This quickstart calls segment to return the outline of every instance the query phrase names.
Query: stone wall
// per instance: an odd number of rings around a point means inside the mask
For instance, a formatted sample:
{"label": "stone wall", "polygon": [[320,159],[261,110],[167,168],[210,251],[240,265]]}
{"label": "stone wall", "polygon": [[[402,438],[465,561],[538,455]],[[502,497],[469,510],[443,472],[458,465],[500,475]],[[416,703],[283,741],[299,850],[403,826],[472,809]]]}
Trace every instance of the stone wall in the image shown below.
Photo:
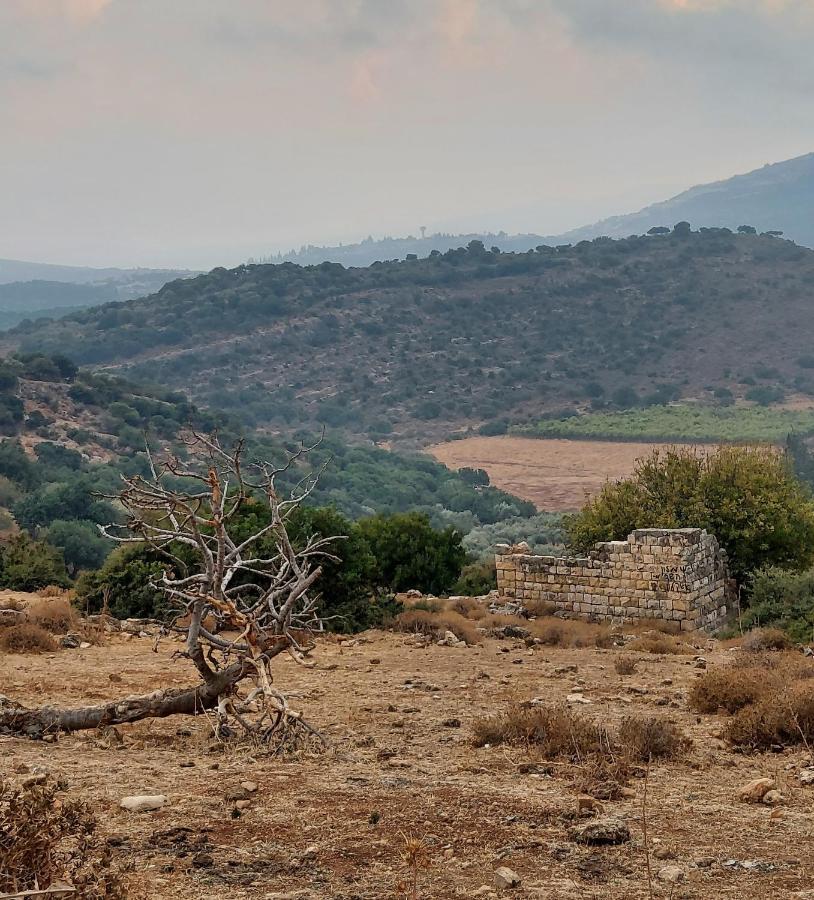
{"label": "stone wall", "polygon": [[584,558],[529,555],[525,546],[501,549],[496,558],[498,591],[501,597],[514,600],[544,600],[577,617],[599,620],[658,618],[678,622],[682,630],[711,629],[719,625],[725,615],[729,584],[726,554],[713,536],[700,529],[641,529],[633,532],[626,540],[599,544]]}

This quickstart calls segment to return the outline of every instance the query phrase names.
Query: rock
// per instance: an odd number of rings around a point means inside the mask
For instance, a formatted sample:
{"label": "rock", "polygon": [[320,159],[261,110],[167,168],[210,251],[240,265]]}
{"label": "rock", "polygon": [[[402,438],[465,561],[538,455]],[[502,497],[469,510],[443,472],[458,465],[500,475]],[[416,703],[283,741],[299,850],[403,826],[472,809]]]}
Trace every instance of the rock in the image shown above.
{"label": "rock", "polygon": [[554,673],[560,675],[565,674],[576,673],[578,670],[578,666],[575,664],[565,665],[559,666],[554,669]]}
{"label": "rock", "polygon": [[196,868],[211,868],[214,864],[214,858],[209,854],[201,852],[192,857],[192,866]]}
{"label": "rock", "polygon": [[608,817],[574,825],[569,830],[569,837],[578,843],[589,845],[616,845],[630,841],[630,831],[626,822],[622,819],[614,817]]}
{"label": "rock", "polygon": [[754,803],[761,802],[766,793],[776,788],[774,780],[770,778],[758,778],[742,786],[738,792],[738,799],[744,802]]}
{"label": "rock", "polygon": [[664,846],[656,846],[653,850],[652,856],[656,859],[661,860],[676,859],[676,854],[671,848]]}
{"label": "rock", "polygon": [[801,771],[798,776],[801,783],[806,785],[810,784],[814,784],[814,768],[806,768]]}
{"label": "rock", "polygon": [[120,802],[120,807],[131,812],[144,812],[158,810],[167,804],[168,798],[164,795],[134,795],[125,797]]}
{"label": "rock", "polygon": [[657,878],[661,881],[675,884],[681,882],[685,879],[685,873],[679,866],[665,866],[658,871]]}
{"label": "rock", "polygon": [[456,718],[448,718],[441,723],[443,727],[452,728],[461,728],[461,720]]}
{"label": "rock", "polygon": [[307,847],[301,856],[301,859],[304,860],[311,861],[317,858],[319,852],[319,848],[315,845],[311,845]]}
{"label": "rock", "polygon": [[595,813],[601,813],[603,810],[603,804],[591,796],[585,795],[577,796],[577,816],[591,815]]}
{"label": "rock", "polygon": [[471,895],[471,897],[476,898],[495,896],[493,889],[487,885],[483,885],[475,890]]}
{"label": "rock", "polygon": [[84,641],[79,644],[79,649],[84,649],[82,650],[88,649],[92,646],[89,642],[85,641]]}
{"label": "rock", "polygon": [[68,633],[60,639],[60,646],[64,649],[76,649],[80,647],[82,642],[80,635],[73,633]]}
{"label": "rock", "polygon": [[566,696],[566,702],[573,704],[590,704],[593,702],[587,698],[581,693],[573,693]]}
{"label": "rock", "polygon": [[494,882],[497,887],[503,889],[516,887],[521,884],[521,879],[519,875],[507,867],[500,867],[494,871]]}
{"label": "rock", "polygon": [[239,810],[245,810],[251,807],[251,800],[245,799],[235,800],[234,807]]}
{"label": "rock", "polygon": [[258,791],[258,787],[256,783],[252,781],[244,781],[239,784],[241,788],[249,793],[255,793]]}
{"label": "rock", "polygon": [[766,792],[761,799],[761,802],[770,806],[779,806],[785,804],[785,798],[780,791],[773,789]]}
{"label": "rock", "polygon": [[812,648],[807,646],[803,650],[803,655],[807,657],[811,657],[814,656],[814,649],[812,649]]}
{"label": "rock", "polygon": [[245,800],[249,799],[249,792],[241,786],[227,791],[225,795],[225,800],[228,802],[235,802],[241,800]]}
{"label": "rock", "polygon": [[704,856],[696,859],[695,862],[696,867],[702,869],[709,868],[715,864],[715,858],[710,856]]}

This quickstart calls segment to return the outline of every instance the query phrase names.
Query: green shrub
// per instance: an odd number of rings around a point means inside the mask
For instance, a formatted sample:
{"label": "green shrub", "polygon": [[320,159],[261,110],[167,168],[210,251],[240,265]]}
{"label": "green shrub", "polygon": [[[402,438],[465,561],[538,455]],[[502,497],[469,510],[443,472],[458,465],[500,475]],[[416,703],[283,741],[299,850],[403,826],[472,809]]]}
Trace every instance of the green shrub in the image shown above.
{"label": "green shrub", "polygon": [[797,641],[811,641],[814,633],[814,570],[796,572],[770,565],[759,570],[750,577],[748,596],[748,607],[742,620],[746,627],[760,626],[781,628]]}

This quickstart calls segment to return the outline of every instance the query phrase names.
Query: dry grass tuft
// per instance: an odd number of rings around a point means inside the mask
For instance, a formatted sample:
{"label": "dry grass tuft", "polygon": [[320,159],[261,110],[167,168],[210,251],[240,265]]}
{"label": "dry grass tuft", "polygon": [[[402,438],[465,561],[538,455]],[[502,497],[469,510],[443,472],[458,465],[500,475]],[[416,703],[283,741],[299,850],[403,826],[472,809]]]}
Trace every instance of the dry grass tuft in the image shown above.
{"label": "dry grass tuft", "polygon": [[57,585],[48,585],[38,591],[39,595],[44,598],[58,598],[66,600],[69,602],[74,598],[74,590],[64,588]]}
{"label": "dry grass tuft", "polygon": [[22,611],[25,607],[25,603],[22,599],[15,597],[10,597],[4,598],[0,597],[0,610]]}
{"label": "dry grass tuft", "polygon": [[641,762],[646,762],[651,759],[674,758],[690,747],[690,741],[683,736],[675,724],[664,718],[633,716],[624,718],[619,727],[618,734],[619,741],[626,754],[630,759]]}
{"label": "dry grass tuft", "polygon": [[515,704],[499,715],[477,719],[473,726],[475,747],[505,744],[515,746],[534,747],[546,758],[564,757],[576,761],[593,754],[606,752],[610,747],[610,738],[605,728],[563,706],[532,706],[525,704]]}
{"label": "dry grass tuft", "polygon": [[776,746],[793,746],[801,744],[810,749],[814,740],[814,688],[809,684],[798,684],[786,689],[779,694],[764,693],[756,702],[739,710],[728,723],[725,732],[726,739],[736,747],[752,750],[766,750]]}
{"label": "dry grass tuft", "polygon": [[745,650],[752,652],[777,651],[785,651],[793,649],[794,644],[785,632],[776,628],[757,628],[748,632],[740,641],[740,646]]}
{"label": "dry grass tuft", "polygon": [[485,604],[473,598],[467,597],[457,597],[447,603],[446,610],[463,616],[471,620],[476,621],[483,619],[488,614],[488,610]]}
{"label": "dry grass tuft", "polygon": [[670,635],[677,635],[681,634],[680,622],[650,617],[635,619],[629,623],[625,623],[624,630],[629,633],[638,634],[649,634],[655,632]]}
{"label": "dry grass tuft", "polygon": [[44,890],[62,880],[76,888],[75,896],[90,900],[124,900],[126,893],[121,870],[113,861],[111,849],[97,830],[97,822],[88,805],[81,801],[66,800],[58,796],[58,786],[51,781],[15,788],[10,783],[0,779],[0,891],[14,894],[29,890]]}
{"label": "dry grass tuft", "polygon": [[68,600],[60,598],[41,600],[29,605],[26,611],[26,618],[28,622],[37,625],[54,634],[64,634],[69,631],[76,630],[79,624],[79,618]]}
{"label": "dry grass tuft", "polygon": [[32,654],[46,652],[53,652],[57,650],[57,644],[52,635],[40,626],[29,622],[24,622],[4,629],[0,634],[0,649],[9,653]]}
{"label": "dry grass tuft", "polygon": [[574,619],[563,619],[555,617],[543,617],[528,622],[527,626],[533,636],[539,639],[545,645],[569,648],[584,648],[588,647],[607,648],[613,646],[613,638],[611,630],[608,626]]}
{"label": "dry grass tuft", "polygon": [[450,631],[459,639],[470,645],[480,643],[481,636],[471,621],[458,613],[450,611],[437,613],[424,610],[411,609],[401,613],[395,619],[393,624],[394,630],[402,632],[424,634],[436,640],[443,639],[445,631]]}
{"label": "dry grass tuft", "polygon": [[637,667],[637,661],[632,657],[624,655],[616,656],[614,663],[614,668],[617,674],[625,676],[635,674]]}
{"label": "dry grass tuft", "polygon": [[651,631],[630,641],[626,646],[627,650],[662,655],[670,655],[691,654],[695,651],[689,644],[670,634]]}
{"label": "dry grass tuft", "polygon": [[551,616],[557,609],[556,604],[550,601],[539,599],[530,599],[523,601],[524,612],[527,617],[534,617]]}
{"label": "dry grass tuft", "polygon": [[731,714],[755,702],[765,690],[767,671],[758,667],[746,667],[729,666],[708,671],[692,686],[689,697],[689,706],[698,712],[713,713],[723,710]]}

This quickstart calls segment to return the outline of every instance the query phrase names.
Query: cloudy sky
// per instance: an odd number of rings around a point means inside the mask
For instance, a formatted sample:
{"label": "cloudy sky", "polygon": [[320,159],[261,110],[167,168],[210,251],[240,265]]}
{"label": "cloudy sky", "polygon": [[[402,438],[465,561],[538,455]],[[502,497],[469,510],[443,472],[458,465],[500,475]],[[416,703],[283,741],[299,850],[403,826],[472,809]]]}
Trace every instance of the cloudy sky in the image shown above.
{"label": "cloudy sky", "polygon": [[418,231],[524,230],[551,234],[614,213],[627,212],[691,186],[814,150],[814,2],[810,0],[0,0],[0,257],[81,264],[209,267],[308,242],[323,243]]}

